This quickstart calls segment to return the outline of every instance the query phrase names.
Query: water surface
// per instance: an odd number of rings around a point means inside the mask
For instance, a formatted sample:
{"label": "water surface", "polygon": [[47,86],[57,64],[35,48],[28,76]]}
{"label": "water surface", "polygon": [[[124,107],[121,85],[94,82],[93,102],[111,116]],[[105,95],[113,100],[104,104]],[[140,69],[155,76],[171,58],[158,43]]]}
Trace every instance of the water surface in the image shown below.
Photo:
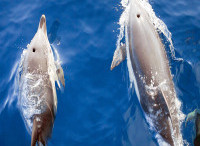
{"label": "water surface", "polygon": [[[120,5],[120,1],[108,0],[94,1],[90,0],[44,1],[24,1],[26,0],[12,2],[1,0],[0,5],[0,85],[0,145],[4,146],[17,145],[21,146],[26,145],[30,145],[31,138],[27,131],[18,108],[17,101],[18,95],[14,92],[15,74],[14,69],[18,61],[23,50],[31,40],[36,32],[41,14],[46,14],[48,33],[55,21],[59,21],[59,26],[56,39],[52,38],[53,44],[59,52],[65,74],[66,84],[64,91],[57,91],[58,99],[58,110],[53,130],[52,137],[47,144],[50,146],[56,145],[61,146],[68,145],[72,146],[85,145],[97,145],[120,146],[139,145],[143,146],[150,145],[156,145],[153,134],[149,130],[135,93],[129,89],[129,81],[126,62],[110,72],[110,66],[116,45],[117,37],[119,33],[119,27],[118,22],[123,10]],[[199,60],[200,56],[200,16],[200,1],[194,0],[186,1],[188,0],[151,0],[150,2],[157,16],[165,22],[172,34],[173,43],[175,48],[176,56],[183,58],[183,61],[175,61],[169,56],[172,73],[178,98],[183,102],[182,109],[184,113],[188,113],[200,106],[200,64]],[[183,137],[191,145],[194,138],[194,125],[191,121],[187,127],[182,127]]]}

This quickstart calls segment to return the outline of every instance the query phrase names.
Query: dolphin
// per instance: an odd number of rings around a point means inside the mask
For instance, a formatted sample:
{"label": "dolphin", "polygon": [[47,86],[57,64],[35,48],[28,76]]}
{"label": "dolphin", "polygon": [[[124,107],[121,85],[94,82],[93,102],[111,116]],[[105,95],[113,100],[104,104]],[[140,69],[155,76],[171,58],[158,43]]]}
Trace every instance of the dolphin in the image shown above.
{"label": "dolphin", "polygon": [[195,109],[195,110],[187,115],[185,126],[186,126],[187,122],[191,120],[195,120],[195,126],[196,132],[196,136],[194,140],[194,146],[199,146],[200,144],[200,109]]}
{"label": "dolphin", "polygon": [[21,112],[28,130],[31,135],[31,146],[35,146],[36,143],[46,145],[47,141],[51,136],[53,126],[57,110],[57,98],[55,84],[56,80],[60,88],[60,82],[57,80],[60,80],[63,86],[65,86],[64,75],[62,67],[55,62],[54,59],[53,52],[50,45],[47,35],[46,20],[45,15],[42,15],[39,24],[37,32],[30,43],[25,51],[23,60],[22,61],[22,71],[20,79],[20,106]]}
{"label": "dolphin", "polygon": [[127,24],[126,35],[126,44],[123,44],[115,50],[111,66],[111,70],[120,64],[127,57],[127,61],[130,60],[130,67],[127,68],[133,72],[134,78],[134,85],[136,92],[138,98],[145,115],[147,121],[153,129],[160,137],[161,141],[157,140],[159,145],[163,145],[161,142],[171,145],[172,146],[183,145],[183,141],[182,136],[180,130],[179,114],[179,110],[176,105],[177,99],[176,93],[174,88],[174,84],[172,80],[169,63],[166,52],[158,33],[154,26],[150,20],[149,14],[140,3],[139,0],[131,0],[130,3],[129,16],[129,20]]}

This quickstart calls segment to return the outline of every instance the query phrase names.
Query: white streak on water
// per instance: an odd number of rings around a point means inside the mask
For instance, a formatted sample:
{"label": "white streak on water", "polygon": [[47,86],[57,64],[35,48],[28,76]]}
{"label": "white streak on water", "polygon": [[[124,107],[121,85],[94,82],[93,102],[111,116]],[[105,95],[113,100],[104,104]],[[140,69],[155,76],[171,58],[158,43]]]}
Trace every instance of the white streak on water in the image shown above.
{"label": "white streak on water", "polygon": [[11,80],[16,73],[17,71],[18,66],[18,62],[16,61],[12,69],[8,82],[11,81]]}

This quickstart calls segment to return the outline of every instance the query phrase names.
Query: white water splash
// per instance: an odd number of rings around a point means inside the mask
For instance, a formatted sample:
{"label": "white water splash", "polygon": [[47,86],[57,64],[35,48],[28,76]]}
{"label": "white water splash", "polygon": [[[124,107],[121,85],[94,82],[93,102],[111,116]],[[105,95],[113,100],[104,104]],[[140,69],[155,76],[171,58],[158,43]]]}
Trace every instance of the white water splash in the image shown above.
{"label": "white water splash", "polygon": [[4,110],[6,106],[10,107],[17,98],[18,96],[18,90],[19,80],[18,76],[19,72],[18,74],[18,69],[20,65],[20,63],[18,59],[17,62],[16,60],[13,66],[9,77],[4,84],[5,84],[9,85],[9,89],[6,97],[2,103],[0,105],[0,113]]}
{"label": "white water splash", "polygon": [[[54,63],[56,68],[56,70],[63,67],[61,67],[61,66],[63,62],[61,60],[60,56],[58,52],[58,50],[54,44],[51,44],[52,51],[53,53],[53,57],[55,57],[51,59],[54,59]],[[62,90],[63,90],[61,86],[60,87],[61,81],[60,82],[59,78],[56,73],[57,79],[56,77],[56,81],[58,85],[62,92]]]}

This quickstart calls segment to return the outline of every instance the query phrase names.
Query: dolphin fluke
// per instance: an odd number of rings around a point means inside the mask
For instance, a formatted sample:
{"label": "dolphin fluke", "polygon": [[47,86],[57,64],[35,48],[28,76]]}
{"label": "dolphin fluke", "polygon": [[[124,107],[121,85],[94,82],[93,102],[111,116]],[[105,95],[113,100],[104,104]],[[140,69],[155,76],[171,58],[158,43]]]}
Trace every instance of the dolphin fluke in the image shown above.
{"label": "dolphin fluke", "polygon": [[121,44],[121,46],[115,50],[113,57],[112,64],[111,63],[111,68],[110,69],[112,70],[117,66],[123,61],[125,60],[126,56],[126,48],[125,44]]}
{"label": "dolphin fluke", "polygon": [[[54,114],[50,107],[49,109],[44,113],[40,114],[34,116],[33,125],[32,127],[31,146],[35,146],[36,144],[36,142],[39,146],[41,145],[45,146],[47,141],[51,136],[54,120],[55,115]],[[46,106],[51,107],[52,106],[48,105]]]}
{"label": "dolphin fluke", "polygon": [[39,146],[40,144],[38,143],[40,143],[44,146],[45,146],[45,141],[42,135],[42,131],[41,126],[38,122],[36,118],[35,118],[33,122],[32,134],[31,145],[32,146],[36,146],[36,144],[37,142]]}

